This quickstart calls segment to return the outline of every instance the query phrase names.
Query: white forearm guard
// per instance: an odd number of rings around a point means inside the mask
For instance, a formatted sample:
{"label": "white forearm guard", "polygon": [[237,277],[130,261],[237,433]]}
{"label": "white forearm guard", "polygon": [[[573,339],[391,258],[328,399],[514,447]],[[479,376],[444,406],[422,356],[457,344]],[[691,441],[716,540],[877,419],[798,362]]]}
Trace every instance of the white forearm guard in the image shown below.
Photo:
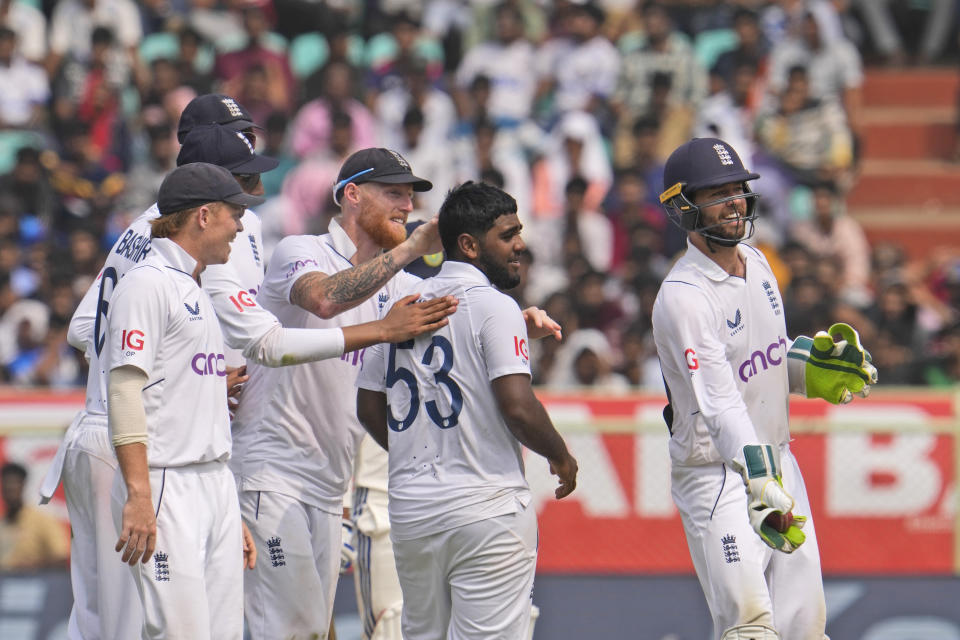
{"label": "white forearm guard", "polygon": [[286,328],[276,325],[242,352],[246,358],[268,367],[277,367],[321,360],[341,356],[344,350],[344,335],[340,328],[319,329]]}

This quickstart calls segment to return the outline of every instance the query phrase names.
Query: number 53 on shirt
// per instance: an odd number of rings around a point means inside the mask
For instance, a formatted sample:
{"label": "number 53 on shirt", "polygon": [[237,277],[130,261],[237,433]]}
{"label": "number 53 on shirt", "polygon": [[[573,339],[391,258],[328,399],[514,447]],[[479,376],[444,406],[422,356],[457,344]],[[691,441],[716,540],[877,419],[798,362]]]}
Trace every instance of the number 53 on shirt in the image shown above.
{"label": "number 53 on shirt", "polygon": [[[449,375],[454,363],[454,357],[452,345],[444,336],[434,335],[421,360],[422,364],[429,367],[434,363],[435,351],[439,351],[442,361],[439,368],[433,375],[435,384],[445,386],[450,396],[450,415],[442,415],[435,401],[431,399],[423,404],[431,421],[443,430],[457,426],[463,403],[462,390]],[[392,409],[388,407],[387,421],[390,429],[397,432],[401,432],[409,428],[415,421],[420,411],[420,391],[416,376],[408,369],[396,366],[397,349],[413,349],[414,340],[391,344],[389,350],[388,361],[385,384],[388,390],[400,381],[406,384],[410,393],[410,400],[408,412],[401,420],[394,417]]]}

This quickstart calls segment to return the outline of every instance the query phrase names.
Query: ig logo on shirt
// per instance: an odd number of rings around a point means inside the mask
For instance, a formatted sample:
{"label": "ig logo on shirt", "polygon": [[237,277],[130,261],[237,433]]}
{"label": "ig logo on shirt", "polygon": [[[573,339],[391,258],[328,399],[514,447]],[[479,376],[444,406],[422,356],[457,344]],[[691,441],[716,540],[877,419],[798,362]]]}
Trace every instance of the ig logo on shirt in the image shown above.
{"label": "ig logo on shirt", "polygon": [[514,339],[515,353],[522,361],[525,366],[529,361],[529,355],[526,340],[515,336]]}

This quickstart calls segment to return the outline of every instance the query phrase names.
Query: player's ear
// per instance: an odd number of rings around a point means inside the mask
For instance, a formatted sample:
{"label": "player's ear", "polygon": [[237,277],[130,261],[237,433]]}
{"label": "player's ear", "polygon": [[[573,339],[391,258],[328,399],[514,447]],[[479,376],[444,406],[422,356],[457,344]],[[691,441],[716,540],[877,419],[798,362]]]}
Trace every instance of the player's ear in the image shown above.
{"label": "player's ear", "polygon": [[458,248],[465,258],[472,259],[479,257],[480,249],[478,240],[470,234],[466,233],[461,233],[457,239],[457,246]]}
{"label": "player's ear", "polygon": [[343,189],[343,194],[340,202],[350,201],[356,204],[359,200],[361,191],[359,185],[349,182]]}
{"label": "player's ear", "polygon": [[197,221],[200,228],[202,230],[206,228],[210,225],[213,213],[213,209],[214,205],[212,204],[205,204],[198,207],[197,216]]}

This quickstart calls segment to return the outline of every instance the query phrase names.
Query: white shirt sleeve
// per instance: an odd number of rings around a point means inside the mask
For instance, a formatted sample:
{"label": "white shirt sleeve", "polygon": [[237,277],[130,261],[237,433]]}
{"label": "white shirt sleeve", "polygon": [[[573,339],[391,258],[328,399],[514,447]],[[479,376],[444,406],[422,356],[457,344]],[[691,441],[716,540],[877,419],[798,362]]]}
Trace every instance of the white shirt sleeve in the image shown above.
{"label": "white shirt sleeve", "polygon": [[386,377],[385,360],[385,351],[390,346],[384,343],[379,343],[367,348],[364,352],[361,371],[357,379],[357,387],[371,391],[386,392],[385,377]]}
{"label": "white shirt sleeve", "polygon": [[123,278],[111,299],[107,318],[108,328],[107,348],[109,355],[107,371],[129,364],[141,370],[150,378],[165,333],[168,310],[166,302],[166,292],[163,284],[145,274],[134,272]]}
{"label": "white shirt sleeve", "polygon": [[[67,340],[70,345],[79,350],[85,352],[94,345],[94,330],[100,302],[100,296],[103,274],[102,269],[96,278],[91,284],[78,305],[70,321],[68,328]],[[115,281],[112,286],[116,285]]]}
{"label": "white shirt sleeve", "polygon": [[485,294],[478,307],[483,316],[479,324],[478,340],[486,366],[488,379],[492,380],[506,375],[515,374],[531,375],[529,360],[529,349],[526,325],[519,307],[507,296],[491,291]]}
{"label": "white shirt sleeve", "polygon": [[658,339],[658,354],[661,360],[671,359],[676,370],[689,372],[689,386],[683,389],[671,389],[671,394],[692,393],[715,446],[722,457],[728,464],[736,460],[743,467],[742,446],[759,442],[755,429],[735,380],[730,363],[726,358],[724,345],[715,328],[723,325],[723,319],[716,316],[711,303],[702,292],[687,285],[668,285],[662,291],[662,302],[654,307],[654,322],[666,338],[665,345]]}
{"label": "white shirt sleeve", "polygon": [[241,285],[240,280],[233,265],[227,263],[208,266],[201,274],[202,287],[210,296],[222,330],[226,344],[233,349],[243,350],[280,324],[276,318],[257,303],[255,297]]}

